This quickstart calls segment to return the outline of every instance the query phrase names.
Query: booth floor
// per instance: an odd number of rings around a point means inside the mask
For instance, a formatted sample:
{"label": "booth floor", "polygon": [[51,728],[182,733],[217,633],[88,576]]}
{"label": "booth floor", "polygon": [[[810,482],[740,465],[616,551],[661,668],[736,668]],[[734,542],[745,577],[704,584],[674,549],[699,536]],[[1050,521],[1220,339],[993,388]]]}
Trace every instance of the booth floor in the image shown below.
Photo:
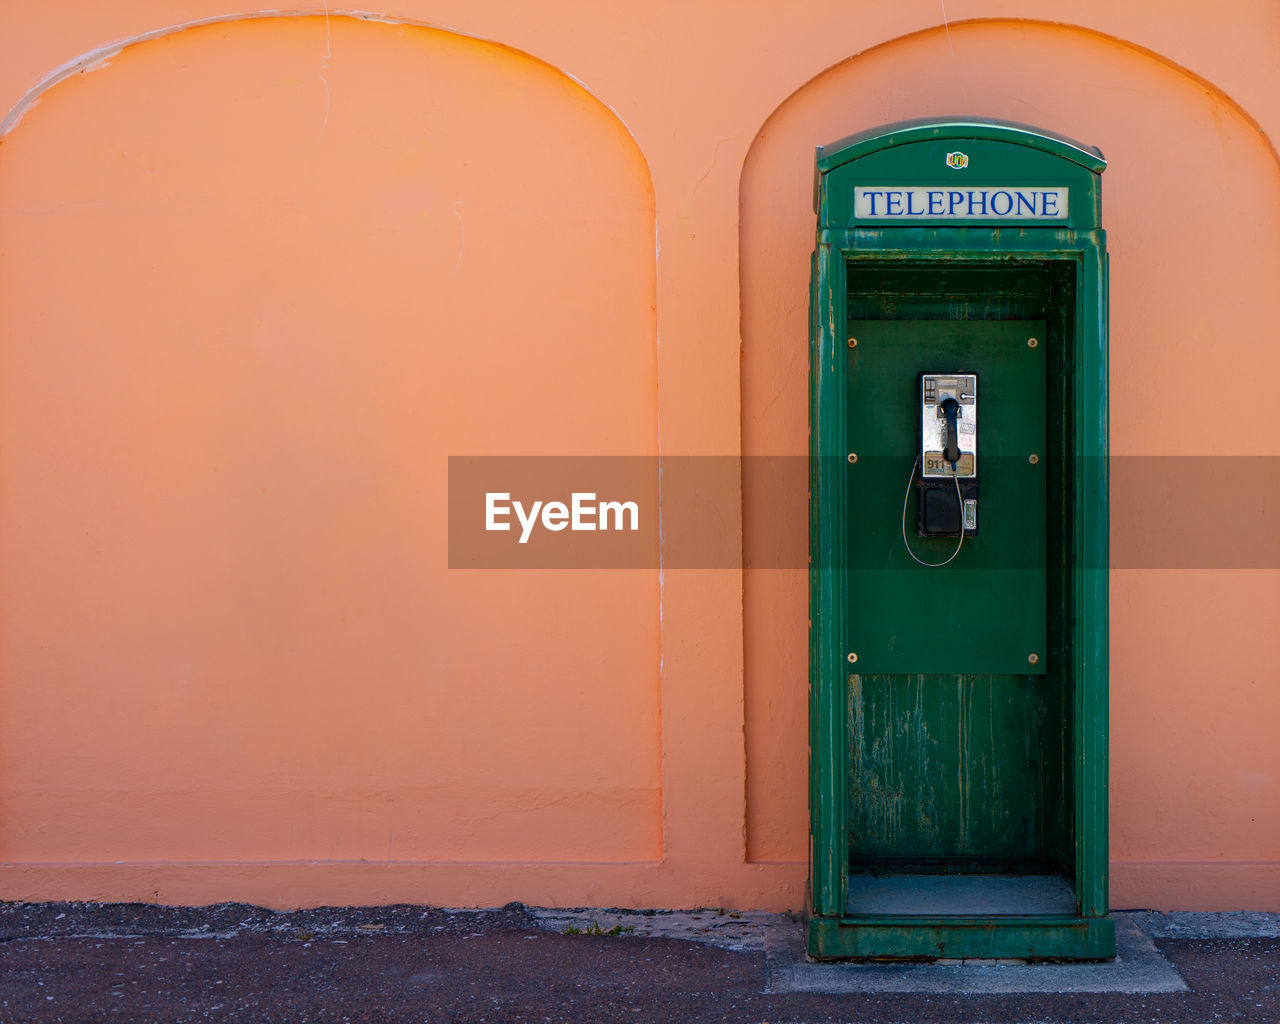
{"label": "booth floor", "polygon": [[848,885],[848,913],[853,914],[886,915],[946,915],[975,916],[1017,914],[1047,915],[1073,914],[1076,904],[1075,892],[1065,879],[1058,875],[934,874],[894,874],[877,876],[850,874]]}

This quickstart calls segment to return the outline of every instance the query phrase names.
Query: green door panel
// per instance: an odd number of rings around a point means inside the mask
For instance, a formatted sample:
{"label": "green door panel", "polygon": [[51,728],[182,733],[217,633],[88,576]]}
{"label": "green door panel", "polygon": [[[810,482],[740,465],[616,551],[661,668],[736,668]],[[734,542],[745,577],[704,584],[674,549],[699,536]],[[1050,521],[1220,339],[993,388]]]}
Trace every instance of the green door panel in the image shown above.
{"label": "green door panel", "polygon": [[[847,449],[858,457],[848,465],[848,635],[859,673],[1042,674],[1046,668],[1046,347],[1044,321],[850,321],[847,331],[858,343],[848,348]],[[926,569],[914,562],[903,544],[904,495],[907,542],[924,562],[943,562],[956,547],[956,539],[916,537],[916,488],[917,406],[917,377],[920,372],[972,372],[978,375],[978,534],[965,540],[957,557],[946,566]]]}
{"label": "green door panel", "polygon": [[1040,864],[1057,835],[1063,761],[1062,708],[1057,680],[1028,676],[853,675],[849,680],[848,709],[851,781],[848,823],[851,865],[957,865],[1005,867]]}

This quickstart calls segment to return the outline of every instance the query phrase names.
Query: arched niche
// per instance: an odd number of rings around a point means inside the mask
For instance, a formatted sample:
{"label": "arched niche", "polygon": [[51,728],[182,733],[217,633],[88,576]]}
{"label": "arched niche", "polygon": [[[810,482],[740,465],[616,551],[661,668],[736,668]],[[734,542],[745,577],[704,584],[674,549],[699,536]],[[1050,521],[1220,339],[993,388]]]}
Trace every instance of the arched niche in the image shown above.
{"label": "arched niche", "polygon": [[561,73],[521,53],[449,32],[332,16],[229,21],[150,38],[48,88],[6,139],[0,158],[0,363],[0,551],[1,848],[7,861],[651,860],[660,853],[657,573],[450,571],[447,556],[447,456],[656,453],[653,194],[643,157],[613,113]]}
{"label": "arched niche", "polygon": [[[1250,685],[1263,663],[1273,605],[1258,600],[1258,573],[1183,573],[1132,571],[1150,562],[1140,528],[1144,456],[1241,454],[1271,450],[1264,406],[1246,400],[1253,380],[1280,372],[1280,353],[1268,344],[1269,294],[1280,272],[1280,191],[1275,154],[1248,115],[1214,87],[1147,51],[1084,29],[1025,22],[973,20],[883,43],[825,71],[794,92],[764,123],[748,154],[740,182],[744,517],[744,603],[748,858],[760,861],[803,861],[807,855],[807,575],[800,538],[807,536],[805,488],[770,485],[803,477],[776,469],[780,461],[806,458],[808,286],[814,222],[812,195],[814,147],[876,125],[917,117],[982,116],[1036,124],[1101,147],[1109,161],[1102,212],[1111,252],[1112,486],[1112,856],[1116,861],[1219,856],[1220,846],[1187,840],[1189,835],[1222,836],[1239,860],[1256,860],[1280,838],[1279,827],[1260,809],[1277,791],[1257,789],[1248,766],[1274,756],[1258,729],[1259,714],[1274,721],[1280,701]],[[1203,431],[1175,436],[1163,430],[1168,395],[1193,393],[1203,405]],[[1213,643],[1174,649],[1159,639],[1175,619],[1216,635]],[[1203,745],[1207,735],[1247,737],[1238,758],[1221,758],[1218,744]],[[1197,528],[1215,537],[1239,529],[1217,509]],[[1121,907],[1137,882],[1118,872],[1112,898]],[[1207,752],[1174,762],[1168,750]],[[1178,793],[1176,815],[1166,805]]]}

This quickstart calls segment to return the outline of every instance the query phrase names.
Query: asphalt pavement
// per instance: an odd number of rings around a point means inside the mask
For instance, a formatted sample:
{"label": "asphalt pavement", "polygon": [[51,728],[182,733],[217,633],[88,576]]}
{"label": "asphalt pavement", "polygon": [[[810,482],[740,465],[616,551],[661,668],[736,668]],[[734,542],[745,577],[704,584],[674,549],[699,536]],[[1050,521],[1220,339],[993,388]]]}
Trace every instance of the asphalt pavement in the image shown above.
{"label": "asphalt pavement", "polygon": [[1096,967],[979,962],[921,965],[814,965],[803,959],[798,923],[790,916],[705,910],[676,913],[609,910],[546,910],[515,905],[480,912],[414,907],[329,908],[281,913],[240,904],[181,909],[132,904],[0,904],[0,1022],[322,1022],[540,1024],[551,1022],[679,1022],[931,1024],[1106,1022],[1211,1024],[1216,1021],[1280,1022],[1280,915],[1118,914],[1122,968],[1140,967],[1117,982],[1117,964]]}

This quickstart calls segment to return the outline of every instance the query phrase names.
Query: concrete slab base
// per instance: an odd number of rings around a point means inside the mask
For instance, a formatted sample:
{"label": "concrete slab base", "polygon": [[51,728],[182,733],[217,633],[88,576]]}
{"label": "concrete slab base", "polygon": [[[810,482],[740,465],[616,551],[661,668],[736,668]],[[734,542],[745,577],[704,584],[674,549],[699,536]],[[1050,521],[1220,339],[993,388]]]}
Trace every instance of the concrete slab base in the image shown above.
{"label": "concrete slab base", "polygon": [[964,961],[921,964],[819,963],[806,959],[801,925],[775,925],[766,932],[767,993],[928,993],[981,994],[1094,992],[1143,993],[1189,991],[1186,983],[1130,915],[1116,914],[1117,958],[1105,963],[1031,963],[999,961]]}

